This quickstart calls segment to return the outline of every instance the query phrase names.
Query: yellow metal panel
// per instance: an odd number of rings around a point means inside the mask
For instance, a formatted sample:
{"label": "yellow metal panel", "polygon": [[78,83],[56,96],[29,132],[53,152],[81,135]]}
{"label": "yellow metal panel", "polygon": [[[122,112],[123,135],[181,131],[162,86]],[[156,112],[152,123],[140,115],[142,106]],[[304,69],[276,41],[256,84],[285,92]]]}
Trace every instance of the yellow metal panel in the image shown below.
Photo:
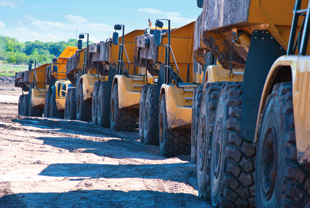
{"label": "yellow metal panel", "polygon": [[39,90],[33,89],[32,88],[31,94],[32,92],[31,101],[33,107],[41,106],[43,105],[44,107],[45,101],[45,93],[47,92],[40,92]]}
{"label": "yellow metal panel", "polygon": [[119,106],[120,109],[128,107],[134,107],[138,105],[139,105],[140,101],[142,87],[136,88],[134,86],[134,84],[139,85],[145,85],[145,80],[139,81],[134,82],[132,78],[133,77],[128,77],[121,75],[116,75],[114,78],[114,79],[113,83],[117,82],[118,86]]}
{"label": "yellow metal panel", "polygon": [[310,78],[310,56],[282,56],[275,62],[270,71],[266,80],[263,92],[261,99],[260,104],[257,120],[255,136],[255,141],[259,140],[258,139],[258,132],[263,113],[267,98],[270,93],[273,86],[274,80],[279,70],[284,67],[290,67],[292,75],[293,89],[293,105],[294,113],[295,129],[298,158],[300,163],[310,163],[310,92],[309,88]]}
{"label": "yellow metal panel", "polygon": [[233,70],[233,72],[239,72],[236,74],[233,73],[231,77],[230,74],[230,70],[225,69],[220,66],[216,65],[212,65],[207,67],[207,71],[206,82],[222,82],[226,81],[231,82],[236,82],[243,81],[243,74],[244,70]]}
{"label": "yellow metal panel", "polygon": [[60,111],[65,109],[65,105],[66,99],[64,98],[59,98],[55,100],[57,101],[56,102],[57,110]]}
{"label": "yellow metal panel", "polygon": [[161,94],[165,92],[167,116],[168,128],[171,129],[179,127],[188,127],[191,125],[192,111],[192,107],[186,107],[185,104],[185,95],[183,89],[175,87],[175,86],[163,84],[161,88]]}
{"label": "yellow metal panel", "polygon": [[[98,81],[98,79],[97,75],[95,75],[85,74],[81,76],[80,80],[82,80],[83,86],[83,99],[84,101],[88,99],[92,98],[93,92],[93,88],[96,81]],[[107,81],[107,76],[99,76],[99,80],[103,81]]]}

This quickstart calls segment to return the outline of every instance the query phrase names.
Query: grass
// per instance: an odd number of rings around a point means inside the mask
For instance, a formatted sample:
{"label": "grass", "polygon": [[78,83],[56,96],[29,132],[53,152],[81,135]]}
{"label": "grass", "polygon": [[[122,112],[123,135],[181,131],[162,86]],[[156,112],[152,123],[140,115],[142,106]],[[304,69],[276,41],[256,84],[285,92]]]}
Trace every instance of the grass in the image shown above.
{"label": "grass", "polygon": [[15,73],[18,72],[27,70],[27,66],[23,65],[0,65],[0,76],[15,76]]}

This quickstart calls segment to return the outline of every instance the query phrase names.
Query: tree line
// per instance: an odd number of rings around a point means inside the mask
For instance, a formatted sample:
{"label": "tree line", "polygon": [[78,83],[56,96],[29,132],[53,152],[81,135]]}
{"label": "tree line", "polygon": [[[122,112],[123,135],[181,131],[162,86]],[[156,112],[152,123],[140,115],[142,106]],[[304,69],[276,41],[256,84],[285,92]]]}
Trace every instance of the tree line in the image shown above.
{"label": "tree line", "polygon": [[58,57],[64,49],[68,46],[77,46],[77,39],[69,39],[68,41],[50,42],[42,42],[37,40],[35,41],[19,42],[17,39],[9,37],[0,36],[0,60],[7,64],[17,64],[19,65],[24,64],[28,64],[30,60],[36,60],[39,65],[51,62],[53,57]]}

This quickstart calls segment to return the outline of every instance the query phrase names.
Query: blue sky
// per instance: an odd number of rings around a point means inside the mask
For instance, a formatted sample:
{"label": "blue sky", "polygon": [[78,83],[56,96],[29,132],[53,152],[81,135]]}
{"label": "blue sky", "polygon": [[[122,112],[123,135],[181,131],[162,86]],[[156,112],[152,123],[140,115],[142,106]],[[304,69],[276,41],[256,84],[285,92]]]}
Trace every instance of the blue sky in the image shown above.
{"label": "blue sky", "polygon": [[192,21],[195,21],[201,12],[201,9],[197,8],[196,4],[196,0],[61,0],[0,0],[0,35],[5,36],[14,37],[23,42],[28,41],[40,40],[44,42],[66,40],[76,37],[76,31],[90,33],[90,39],[95,42],[108,38],[113,33],[113,25],[118,24],[125,24],[127,33],[135,29],[144,29],[148,24],[148,17],[154,23],[157,18],[167,18],[171,19],[173,27],[180,27]]}

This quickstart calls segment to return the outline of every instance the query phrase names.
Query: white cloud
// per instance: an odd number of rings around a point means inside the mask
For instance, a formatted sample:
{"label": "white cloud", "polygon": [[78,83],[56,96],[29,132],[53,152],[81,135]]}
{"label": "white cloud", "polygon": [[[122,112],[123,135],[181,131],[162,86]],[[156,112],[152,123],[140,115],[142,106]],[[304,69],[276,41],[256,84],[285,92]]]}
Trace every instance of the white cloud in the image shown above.
{"label": "white cloud", "polygon": [[0,22],[0,29],[2,29],[6,26],[5,25],[1,20]]}
{"label": "white cloud", "polygon": [[36,26],[40,27],[51,28],[49,27],[58,28],[66,28],[66,25],[64,23],[49,21],[43,21],[36,19],[32,21],[32,24]]}
{"label": "white cloud", "polygon": [[176,12],[163,12],[163,11],[151,8],[138,8],[138,10],[136,10],[142,14],[155,15],[161,15],[154,18],[166,18],[171,20],[172,22],[172,24],[184,25],[193,21],[195,21],[195,18],[189,18],[183,17],[180,13]]}
{"label": "white cloud", "polygon": [[[30,15],[25,15],[24,18],[20,21],[19,26],[15,27],[10,27],[8,26],[4,29],[0,30],[0,34],[5,36],[14,37],[23,42],[28,41],[32,41],[37,40],[45,42],[68,40],[70,38],[76,38],[76,32],[90,33],[90,41],[98,42],[106,39],[113,30],[113,27],[103,23],[90,22],[85,18],[81,16],[67,16],[69,15],[64,16],[62,20],[57,21],[43,20],[38,19]],[[1,21],[0,23],[0,27],[1,29]],[[24,23],[27,22],[28,24]]]}
{"label": "white cloud", "polygon": [[0,0],[0,7],[5,7],[16,8],[20,5],[19,4],[23,2],[22,0]]}
{"label": "white cloud", "polygon": [[138,12],[142,13],[153,14],[162,14],[165,13],[160,10],[155,9],[151,8],[138,8]]}
{"label": "white cloud", "polygon": [[74,23],[86,23],[87,21],[87,19],[81,16],[77,15],[78,16],[70,15],[65,15],[65,17],[69,22]]}

